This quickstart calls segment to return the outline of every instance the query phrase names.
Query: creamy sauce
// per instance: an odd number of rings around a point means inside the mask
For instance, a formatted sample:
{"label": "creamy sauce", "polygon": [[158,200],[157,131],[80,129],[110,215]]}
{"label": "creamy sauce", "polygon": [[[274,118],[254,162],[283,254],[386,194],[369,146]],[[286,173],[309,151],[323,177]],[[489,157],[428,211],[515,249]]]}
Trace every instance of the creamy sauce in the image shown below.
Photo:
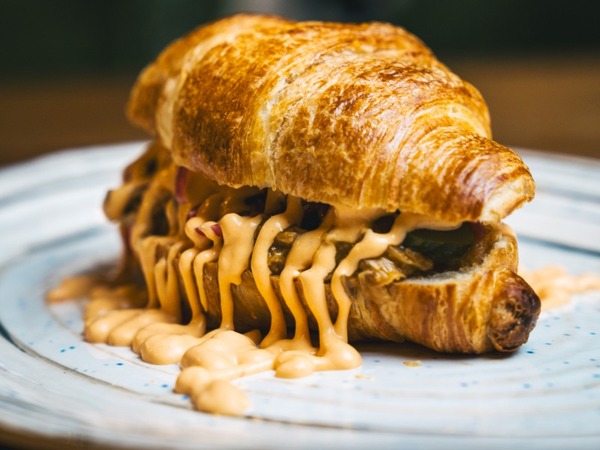
{"label": "creamy sauce", "polygon": [[542,311],[544,311],[569,304],[573,295],[593,290],[600,290],[600,276],[590,273],[578,275],[569,274],[565,268],[560,266],[553,265],[530,271],[522,268],[518,269],[520,274],[540,297],[542,304]]}
{"label": "creamy sauce", "polygon": [[271,281],[271,274],[268,264],[268,252],[278,234],[293,225],[299,225],[303,214],[301,203],[299,199],[290,199],[285,212],[271,217],[264,223],[256,240],[252,253],[251,268],[257,288],[266,302],[271,318],[271,325],[268,333],[263,340],[261,346],[266,347],[287,337],[287,325],[285,322],[282,307],[273,287]]}
{"label": "creamy sauce", "polygon": [[95,288],[98,283],[97,277],[89,275],[76,275],[62,280],[60,284],[52,289],[47,293],[46,297],[49,302],[60,302],[72,299],[82,298],[89,295],[92,289]]}
{"label": "creamy sauce", "polygon": [[[129,248],[139,263],[144,278],[146,295],[123,289],[97,288],[87,309],[85,319],[85,337],[88,341],[130,346],[143,360],[155,364],[180,363],[182,370],[174,390],[188,395],[198,410],[230,415],[243,414],[250,406],[247,395],[235,384],[235,380],[246,375],[273,370],[278,377],[295,378],[306,376],[317,370],[334,370],[356,368],[361,364],[360,354],[348,343],[348,320],[352,304],[344,282],[356,272],[361,260],[380,257],[389,246],[401,244],[408,232],[417,228],[454,229],[460,223],[434,223],[419,215],[398,214],[388,232],[373,232],[373,222],[386,213],[379,210],[353,210],[339,206],[332,207],[317,228],[298,235],[291,246],[278,279],[277,291],[267,262],[269,251],[279,233],[302,222],[304,211],[301,200],[273,192],[267,193],[263,209],[249,206],[261,192],[255,188],[235,189],[216,185],[197,174],[185,173],[170,165],[162,169],[149,183],[129,232]],[[249,269],[270,314],[270,327],[263,339],[258,329],[242,335],[235,331],[235,303],[232,288],[242,283],[242,275]],[[91,280],[83,278],[71,280],[48,295],[52,301],[81,296],[95,288]],[[161,198],[167,211],[169,233],[161,236],[152,235],[152,215]],[[133,187],[113,191],[104,207],[115,217],[124,209]],[[209,299],[205,283],[206,264],[217,262],[218,299]],[[221,309],[220,327],[207,333],[206,314],[216,301]],[[308,324],[308,311],[316,319],[318,335],[317,347],[311,340]],[[336,318],[330,315],[327,300],[327,283],[338,310]],[[179,211],[174,213],[172,200],[164,201],[164,190],[176,193]],[[586,279],[565,282],[584,288],[600,285]],[[337,247],[339,243],[349,243],[352,249],[340,260]],[[552,289],[533,279],[541,295]],[[188,323],[183,323],[182,303],[187,303]],[[293,323],[286,323],[284,309],[292,315]],[[135,178],[124,183],[134,186],[142,181]],[[293,329],[293,335],[288,338],[288,328]]]}
{"label": "creamy sauce", "polygon": [[422,366],[422,362],[419,360],[415,360],[413,361],[404,361],[403,364],[404,366],[409,367],[418,367]]}
{"label": "creamy sauce", "polygon": [[220,327],[227,330],[234,330],[234,303],[231,288],[232,284],[239,285],[242,281],[242,274],[248,267],[254,244],[254,236],[256,229],[262,220],[262,216],[250,217],[244,217],[234,213],[228,213],[219,222],[223,236],[223,245],[218,260],[218,279],[222,320]]}

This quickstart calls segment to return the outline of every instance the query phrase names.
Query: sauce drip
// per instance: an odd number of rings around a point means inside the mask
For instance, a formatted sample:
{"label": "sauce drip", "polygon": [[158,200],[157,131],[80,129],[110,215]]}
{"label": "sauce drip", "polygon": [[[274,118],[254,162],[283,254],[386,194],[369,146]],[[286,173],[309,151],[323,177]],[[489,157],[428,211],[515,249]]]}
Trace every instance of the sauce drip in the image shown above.
{"label": "sauce drip", "polygon": [[[352,303],[344,282],[357,271],[361,260],[380,257],[389,247],[401,244],[409,231],[420,228],[447,230],[457,228],[460,223],[434,223],[416,214],[398,213],[387,232],[374,232],[374,222],[387,213],[379,210],[353,210],[337,205],[331,207],[315,228],[298,234],[291,244],[278,278],[273,278],[268,262],[270,250],[279,234],[303,222],[305,211],[302,200],[270,191],[262,199],[260,190],[252,187],[233,188],[217,185],[201,176],[177,167],[161,156],[156,164],[150,164],[161,151],[155,146],[127,170],[123,185],[108,195],[104,207],[107,217],[121,221],[127,251],[125,257],[137,260],[146,287],[141,290],[133,284],[112,286],[94,276],[79,276],[68,279],[48,294],[48,300],[53,302],[86,296],[91,297],[83,319],[85,340],[131,347],[144,361],[155,364],[179,363],[182,369],[174,391],[188,395],[197,409],[218,414],[241,415],[251,406],[248,397],[235,383],[237,378],[270,370],[278,377],[295,378],[307,376],[317,370],[351,369],[361,365],[360,355],[348,342],[348,321]],[[541,298],[544,309],[565,304],[573,294],[600,287],[600,278],[594,275],[572,276],[558,266],[522,273]],[[270,325],[264,339],[258,329],[242,334],[235,330],[235,302],[232,288],[239,286],[246,272],[251,274],[270,315]],[[218,302],[209,301],[205,280],[207,265],[217,263]],[[207,314],[216,304],[220,309],[221,321],[219,327],[207,333]],[[308,311],[317,322],[318,342],[315,348],[310,336]],[[330,315],[327,299],[327,282],[337,308],[336,318]],[[167,230],[154,223],[157,210],[163,214]],[[351,249],[341,259],[337,245],[342,243]],[[133,197],[140,201],[136,211],[131,211]],[[293,323],[286,323],[286,311],[293,319]],[[293,335],[288,338],[288,328],[293,328]],[[122,264],[126,271],[130,265]]]}
{"label": "sauce drip", "polygon": [[271,217],[264,223],[257,238],[252,253],[251,268],[256,285],[258,290],[266,302],[271,318],[271,325],[268,333],[263,340],[261,346],[266,347],[280,340],[284,339],[287,335],[287,326],[285,322],[282,308],[279,300],[271,282],[271,272],[268,266],[268,255],[269,249],[273,244],[277,234],[283,231],[293,225],[299,225],[303,214],[301,203],[299,199],[291,198],[288,202],[286,211],[280,214]]}
{"label": "sauce drip", "polygon": [[518,269],[520,274],[534,290],[540,298],[543,311],[567,305],[570,301],[573,295],[593,290],[600,290],[600,276],[594,274],[588,273],[577,275],[570,274],[564,267],[554,265],[550,265],[531,271],[522,268]]}
{"label": "sauce drip", "polygon": [[[198,174],[187,173],[171,164],[163,167],[150,180],[135,175],[107,198],[105,208],[114,218],[127,208],[127,196],[136,191],[132,186],[148,183],[135,216],[129,220],[128,243],[130,251],[139,263],[145,284],[146,297],[140,301],[140,294],[127,293],[115,298],[117,292],[105,289],[91,298],[85,318],[85,338],[91,342],[104,342],[114,345],[129,345],[145,361],[156,364],[180,363],[182,370],[176,385],[176,392],[188,394],[198,409],[221,414],[239,415],[249,407],[248,397],[235,384],[236,378],[273,369],[278,377],[295,378],[309,375],[316,370],[356,369],[361,363],[360,355],[348,342],[348,319],[352,304],[344,281],[355,273],[361,260],[381,256],[389,246],[401,244],[408,232],[417,228],[450,229],[461,225],[433,223],[418,215],[398,213],[389,231],[380,233],[373,231],[373,222],[387,213],[379,210],[355,210],[333,205],[314,229],[299,234],[292,243],[278,278],[273,278],[268,263],[269,252],[280,232],[302,223],[305,210],[301,200],[270,191],[262,198],[260,189],[245,187],[237,189],[217,185]],[[236,331],[233,288],[241,284],[243,274],[251,274],[270,315],[270,326],[264,338],[257,329],[243,334]],[[217,263],[218,303],[209,300],[205,283],[207,265]],[[221,322],[218,328],[207,333],[206,314],[215,304],[220,307]],[[158,207],[164,210],[169,229],[157,235],[153,222]],[[307,312],[303,300],[317,323],[318,343],[315,348],[309,330]],[[337,317],[331,317],[327,302],[327,282],[337,306]],[[346,243],[352,249],[340,258],[338,243]],[[51,299],[65,297],[69,292],[52,294]],[[285,310],[291,315],[294,323],[286,323]],[[288,339],[288,327],[295,329]]]}

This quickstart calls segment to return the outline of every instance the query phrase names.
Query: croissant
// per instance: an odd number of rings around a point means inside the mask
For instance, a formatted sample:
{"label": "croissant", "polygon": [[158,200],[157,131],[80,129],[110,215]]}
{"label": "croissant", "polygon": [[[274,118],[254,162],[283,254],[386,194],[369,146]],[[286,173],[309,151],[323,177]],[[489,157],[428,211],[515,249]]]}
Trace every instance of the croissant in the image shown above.
{"label": "croissant", "polygon": [[125,249],[122,273],[142,279],[147,293],[133,303],[157,314],[133,314],[127,309],[110,312],[97,305],[86,321],[86,339],[131,346],[150,362],[181,362],[183,367],[210,366],[203,351],[193,350],[207,343],[206,330],[247,332],[261,350],[277,348],[280,356],[262,368],[276,368],[280,376],[290,376],[288,350],[307,349],[318,369],[354,367],[361,361],[346,343],[367,340],[412,341],[441,352],[482,353],[494,350],[513,351],[526,342],[540,311],[539,297],[516,273],[518,255],[515,235],[500,220],[534,197],[534,181],[519,155],[491,139],[489,113],[480,92],[447,69],[418,38],[401,28],[383,23],[347,24],[290,21],[278,17],[241,14],[203,25],[170,45],[140,75],[132,91],[127,111],[130,120],[155,137],[144,154],[124,171],[123,186],[108,193],[104,207],[108,218],[120,223]]}

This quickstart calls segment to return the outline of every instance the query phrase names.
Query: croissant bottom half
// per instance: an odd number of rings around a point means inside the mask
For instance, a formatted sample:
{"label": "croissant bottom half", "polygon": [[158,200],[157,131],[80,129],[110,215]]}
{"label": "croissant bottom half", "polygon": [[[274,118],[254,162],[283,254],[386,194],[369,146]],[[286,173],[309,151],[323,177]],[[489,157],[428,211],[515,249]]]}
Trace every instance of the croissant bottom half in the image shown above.
{"label": "croissant bottom half", "polygon": [[[353,342],[377,340],[401,342],[407,340],[441,352],[474,353],[478,354],[494,350],[513,351],[526,342],[540,312],[540,300],[524,280],[515,273],[517,245],[514,236],[504,226],[488,228],[485,237],[464,258],[467,265],[460,270],[439,273],[431,276],[410,278],[385,284],[375,284],[367,277],[354,275],[345,280],[345,287],[352,300],[348,323],[349,340]],[[244,331],[257,328],[269,330],[270,316],[265,302],[257,288],[250,270],[245,270],[241,284],[231,286],[235,305],[235,328]],[[208,297],[207,319],[209,328],[217,328],[221,320],[217,263],[206,264],[204,272],[204,284]],[[282,299],[277,274],[270,277],[285,311],[287,323],[293,325],[293,318]],[[334,319],[337,315],[337,303],[332,294],[330,285],[325,283],[329,313]],[[304,298],[301,283],[296,283],[297,288],[312,329],[316,329],[316,321]]]}

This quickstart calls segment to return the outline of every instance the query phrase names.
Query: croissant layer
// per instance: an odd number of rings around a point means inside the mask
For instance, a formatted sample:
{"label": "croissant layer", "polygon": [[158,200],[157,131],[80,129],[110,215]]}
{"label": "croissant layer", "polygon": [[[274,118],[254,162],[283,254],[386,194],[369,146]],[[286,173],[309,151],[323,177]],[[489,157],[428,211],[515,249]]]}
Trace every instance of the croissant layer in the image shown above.
{"label": "croissant layer", "polygon": [[356,208],[382,208],[389,211],[408,211],[447,221],[497,221],[534,196],[534,184],[527,167],[513,151],[491,140],[488,108],[478,91],[439,62],[422,42],[403,29],[384,23],[344,24],[317,22],[294,22],[270,16],[236,15],[199,28],[170,46],[142,72],[131,94],[128,110],[130,120],[154,134],[171,151],[175,162],[224,185],[266,187],[311,201]]}

